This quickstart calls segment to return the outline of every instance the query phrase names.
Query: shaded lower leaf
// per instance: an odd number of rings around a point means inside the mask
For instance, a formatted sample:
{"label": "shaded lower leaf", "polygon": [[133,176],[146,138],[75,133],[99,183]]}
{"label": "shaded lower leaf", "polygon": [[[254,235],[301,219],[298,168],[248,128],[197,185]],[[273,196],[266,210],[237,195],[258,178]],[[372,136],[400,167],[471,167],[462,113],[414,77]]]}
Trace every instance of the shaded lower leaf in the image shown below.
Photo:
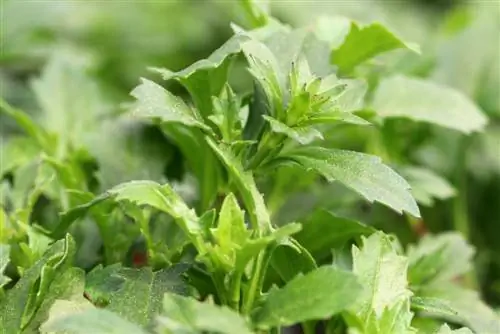
{"label": "shaded lower leaf", "polygon": [[[305,275],[296,277],[281,289],[277,290],[272,290],[267,297],[261,309],[258,310],[254,317],[257,326],[261,328],[267,328],[292,325],[308,320],[313,320],[326,318],[344,310],[352,304],[362,291],[362,287],[352,273],[340,270],[331,266],[325,266],[312,271]],[[326,289],[329,293],[324,293]]]}
{"label": "shaded lower leaf", "polygon": [[54,318],[44,324],[41,329],[41,333],[51,333],[86,334],[90,333],[97,334],[122,334],[126,333],[135,334],[143,334],[148,333],[140,327],[120,317],[114,313],[104,309],[93,308],[89,308],[79,312],[72,313],[68,315]]}
{"label": "shaded lower leaf", "polygon": [[331,253],[331,249],[344,246],[349,241],[362,235],[367,236],[375,232],[374,228],[357,221],[346,218],[336,216],[328,211],[322,210],[318,210],[308,219],[302,225],[302,230],[295,235],[295,239],[304,247],[319,261]]}
{"label": "shaded lower leaf", "polygon": [[224,334],[231,334],[235,333],[248,334],[253,334],[244,318],[234,311],[224,306],[219,306],[206,302],[200,302],[192,298],[168,293],[164,295],[163,304],[163,311],[161,316],[157,320],[157,331],[162,334],[165,329],[167,333],[193,333],[212,332]]}
{"label": "shaded lower leaf", "polygon": [[152,321],[154,317],[161,309],[163,295],[168,292],[183,294],[186,293],[186,285],[181,276],[186,269],[187,271],[187,266],[178,265],[173,267],[154,272],[149,268],[134,269],[126,268],[121,269],[118,275],[123,278],[125,282],[122,288],[111,295],[107,309],[115,312],[122,317],[128,320],[141,325],[147,325]]}

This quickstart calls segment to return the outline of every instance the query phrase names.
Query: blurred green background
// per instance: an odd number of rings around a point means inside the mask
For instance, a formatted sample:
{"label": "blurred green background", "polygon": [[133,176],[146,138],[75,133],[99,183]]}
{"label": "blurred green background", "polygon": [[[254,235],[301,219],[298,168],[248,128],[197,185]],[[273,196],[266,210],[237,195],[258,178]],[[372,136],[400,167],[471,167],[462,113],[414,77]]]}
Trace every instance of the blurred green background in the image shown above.
{"label": "blurred green background", "polygon": [[[366,23],[379,20],[406,40],[418,43],[422,46],[422,55],[391,54],[391,68],[385,69],[428,78],[451,86],[463,92],[478,104],[491,121],[484,133],[468,136],[436,127],[396,122],[387,123],[383,132],[402,139],[397,148],[398,159],[412,161],[444,177],[457,192],[454,197],[441,201],[437,193],[422,206],[424,225],[431,232],[459,229],[477,247],[476,266],[478,278],[486,300],[496,306],[500,303],[500,152],[500,29],[500,6],[498,1],[406,0],[296,1],[271,1],[271,13],[282,21],[298,26],[307,25],[323,15],[345,16]],[[73,98],[66,101],[68,109],[77,108],[78,113],[88,113],[87,105],[78,104],[78,98],[100,101],[102,119],[118,118],[129,99],[129,93],[142,76],[155,78],[146,68],[152,66],[178,70],[208,55],[231,36],[230,22],[246,26],[244,13],[236,1],[198,0],[136,1],[28,1],[1,0],[1,20],[0,95],[10,103],[32,114],[51,128],[64,116],[64,110],[47,115],[39,112],[44,99],[33,88],[33,78],[38,77],[52,57],[64,57],[91,77],[95,87],[79,86],[67,87],[64,82],[58,82],[45,94],[52,99],[65,90],[72,90]],[[84,142],[99,164],[104,189],[119,182],[139,177],[154,178],[159,173],[177,181],[184,172],[180,166],[181,155],[157,130],[128,124],[108,128],[83,126]],[[308,193],[290,197],[276,216],[277,222],[302,217],[316,204],[340,212],[345,210],[344,202],[332,200],[328,194],[335,188],[324,187]],[[387,231],[396,233],[405,245],[417,237],[404,219],[376,205],[373,210],[358,208],[349,212]],[[328,139],[337,145],[357,148],[356,132],[338,130]],[[0,114],[2,143],[16,134],[17,129],[12,121]],[[179,94],[184,93],[179,86],[171,85],[170,89]],[[426,197],[426,184],[421,183],[420,195]],[[104,140],[109,142],[105,150],[100,144]]]}

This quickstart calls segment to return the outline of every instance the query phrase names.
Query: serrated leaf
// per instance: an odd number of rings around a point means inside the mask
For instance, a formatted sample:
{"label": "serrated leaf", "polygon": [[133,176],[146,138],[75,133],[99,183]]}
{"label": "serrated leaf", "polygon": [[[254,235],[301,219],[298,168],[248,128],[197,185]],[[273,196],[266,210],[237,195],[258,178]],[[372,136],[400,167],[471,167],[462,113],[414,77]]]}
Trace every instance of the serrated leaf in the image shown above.
{"label": "serrated leaf", "polygon": [[410,264],[408,274],[410,284],[416,288],[422,285],[430,284],[434,282],[446,282],[456,278],[468,272],[472,267],[472,258],[474,254],[474,250],[458,232],[445,232],[438,235],[425,235],[417,245],[410,245],[407,252]]}
{"label": "serrated leaf", "polygon": [[371,202],[376,201],[381,203],[399,212],[405,211],[419,218],[420,214],[417,204],[409,192],[410,187],[406,181],[389,167],[383,164],[380,158],[362,153],[351,151],[324,148],[320,147],[308,147],[290,150],[281,155],[282,158],[293,161],[306,169],[315,171],[323,176],[329,181],[338,181],[355,191]]}
{"label": "serrated leaf", "polygon": [[434,83],[429,81],[397,75],[382,80],[379,85],[374,94],[373,102],[371,107],[381,116],[385,118],[407,118],[412,120],[426,122],[460,131],[467,134],[477,131],[481,131],[487,123],[487,118],[477,106],[463,94],[451,88]]}
{"label": "serrated leaf", "polygon": [[331,62],[339,67],[339,72],[346,74],[352,71],[356,66],[373,57],[379,54],[389,51],[402,48],[411,50],[415,52],[419,52],[419,47],[413,44],[404,42],[388,30],[383,25],[376,23],[360,27],[352,21],[350,30],[343,42],[338,48],[332,51],[331,58]]}
{"label": "serrated leaf", "polygon": [[190,93],[196,106],[203,116],[207,119],[212,113],[212,96],[218,96],[227,81],[227,79],[231,56],[240,52],[242,43],[249,38],[243,35],[233,35],[227,42],[214,52],[206,59],[201,60],[178,72],[172,72],[165,69],[153,68],[152,70],[161,74],[164,80],[168,80],[175,79],[182,83]]}
{"label": "serrated leaf", "polygon": [[200,116],[196,113],[195,109],[191,108],[180,98],[174,95],[159,85],[147,79],[141,78],[142,83],[131,92],[131,95],[137,99],[132,108],[132,115],[138,118],[141,118],[157,120],[163,123],[167,123],[171,122],[178,123],[191,127],[197,127],[209,131],[211,129],[203,123]]}
{"label": "serrated leaf", "polygon": [[470,329],[466,328],[462,328],[454,330],[453,330],[446,324],[445,324],[440,327],[440,329],[435,333],[438,334],[473,334],[473,333]]}
{"label": "serrated leaf", "polygon": [[367,236],[377,231],[372,227],[357,221],[337,216],[325,210],[318,210],[308,219],[302,225],[302,230],[295,235],[295,239],[304,247],[319,261],[330,254],[331,249],[344,246],[348,241],[361,236]]}
{"label": "serrated leaf", "polygon": [[40,306],[57,270],[63,270],[72,259],[74,252],[74,242],[69,235],[65,239],[55,242],[48,250],[33,266],[26,270],[21,278],[12,289],[8,290],[5,297],[0,304],[0,324],[2,324],[2,329],[10,333],[20,333],[23,328],[27,325],[33,316],[36,309]]}
{"label": "serrated leaf", "polygon": [[455,196],[456,192],[455,188],[446,180],[429,169],[411,166],[407,166],[398,169],[402,176],[407,180],[411,187],[412,194],[419,204],[430,206],[434,205],[434,199],[444,200],[449,198]]}
{"label": "serrated leaf", "polygon": [[180,333],[190,333],[213,332],[224,334],[231,334],[235,333],[248,334],[254,333],[250,329],[244,318],[234,311],[224,306],[219,306],[205,302],[199,302],[192,298],[168,293],[164,295],[163,304],[163,313],[157,320],[157,331],[163,334],[163,330],[167,330],[166,332],[174,331]]}
{"label": "serrated leaf", "polygon": [[11,281],[11,280],[7,275],[6,277],[4,273],[8,264],[10,261],[10,248],[12,248],[8,245],[0,244],[0,289],[5,285]]}
{"label": "serrated leaf", "polygon": [[[400,319],[402,326],[395,324],[389,328],[408,328],[412,316],[409,310],[409,299],[412,294],[407,287],[407,280],[406,273],[408,266],[408,261],[406,257],[397,254],[389,237],[381,232],[377,232],[366,238],[362,237],[363,245],[361,249],[354,246],[352,250],[353,260],[353,273],[357,276],[360,283],[365,287],[364,292],[348,310],[357,319],[358,325],[368,329],[368,323],[379,328],[386,327],[384,323],[388,319]],[[392,331],[386,333],[401,333]]]}
{"label": "serrated leaf", "polygon": [[182,229],[189,235],[197,234],[200,230],[197,217],[194,211],[187,206],[179,195],[168,184],[162,185],[152,181],[131,181],[116,186],[89,202],[75,207],[67,211],[62,214],[60,223],[54,233],[56,234],[67,229],[70,224],[75,220],[83,216],[92,207],[102,202],[110,199],[116,202],[124,201],[133,203],[138,206],[146,205],[155,208],[168,214],[178,221]]}
{"label": "serrated leaf", "polygon": [[283,123],[269,116],[263,115],[264,119],[268,121],[273,132],[284,134],[287,136],[303,145],[309,144],[310,143],[317,139],[322,140],[323,137],[320,131],[311,126],[307,126],[301,127],[300,126],[294,127],[290,127]]}
{"label": "serrated leaf", "polygon": [[[296,277],[281,289],[271,291],[268,295],[261,309],[258,310],[253,319],[259,328],[267,328],[292,325],[308,320],[317,320],[330,317],[335,314],[340,312],[351,306],[362,291],[362,287],[358,282],[353,274],[330,266],[325,266],[317,269],[305,275]],[[329,293],[325,293],[325,289],[329,289],[329,286],[336,289],[330,289]]]}
{"label": "serrated leaf", "polygon": [[209,138],[206,139],[209,145],[226,167],[230,176],[232,177],[239,191],[248,212],[251,221],[254,227],[259,226],[264,230],[271,230],[270,219],[263,198],[256,186],[253,176],[247,171],[243,167],[233,154],[228,146],[222,143],[218,144]]}
{"label": "serrated leaf", "polygon": [[187,287],[181,276],[187,268],[182,265],[178,265],[169,268],[154,272],[149,268],[134,269],[124,268],[119,271],[118,275],[125,280],[123,287],[111,295],[107,309],[134,323],[142,325],[148,325],[159,312],[161,309],[163,295],[168,292],[183,294],[187,292]]}
{"label": "serrated leaf", "polygon": [[147,332],[137,325],[132,323],[105,309],[89,308],[82,311],[59,317],[45,323],[41,329],[42,333],[57,333],[80,334],[86,334],[90,333],[101,334],[121,334],[125,333],[142,334],[146,334]]}

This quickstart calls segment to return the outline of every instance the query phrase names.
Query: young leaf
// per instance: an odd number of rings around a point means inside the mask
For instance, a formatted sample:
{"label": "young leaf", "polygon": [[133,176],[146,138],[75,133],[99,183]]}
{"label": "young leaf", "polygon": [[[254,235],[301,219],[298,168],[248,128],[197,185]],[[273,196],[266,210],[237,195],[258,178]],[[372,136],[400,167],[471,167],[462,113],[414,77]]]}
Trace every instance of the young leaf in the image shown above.
{"label": "young leaf", "polygon": [[277,157],[294,162],[308,170],[313,170],[325,177],[329,181],[338,181],[365,197],[370,202],[377,201],[399,212],[405,211],[419,218],[420,214],[417,204],[409,192],[410,187],[407,182],[390,168],[382,163],[380,158],[362,153],[351,151],[324,148],[320,147],[309,147],[290,150]]}
{"label": "young leaf", "polygon": [[328,211],[322,210],[318,210],[308,219],[304,222],[302,230],[295,235],[295,239],[304,247],[319,261],[330,254],[331,249],[344,246],[348,241],[361,236],[368,236],[376,231],[374,228],[354,220],[336,216]]}
{"label": "young leaf", "polygon": [[142,78],[142,83],[131,92],[131,95],[137,99],[133,106],[132,112],[135,117],[157,120],[162,123],[175,122],[191,127],[197,127],[205,130],[210,131],[209,127],[205,125],[198,114],[195,109],[191,108],[180,98],[172,94],[159,85],[149,80]]}
{"label": "young leaf", "polygon": [[6,140],[2,139],[0,142],[0,155],[2,158],[2,164],[0,164],[0,178],[3,178],[5,174],[11,172],[17,168],[24,165],[33,160],[40,154],[40,149],[35,141],[31,138],[18,136],[14,136]]}
{"label": "young leaf", "polygon": [[307,126],[301,127],[300,126],[294,127],[290,127],[283,123],[269,116],[263,115],[264,119],[268,121],[270,125],[272,131],[276,133],[281,133],[303,145],[305,145],[310,143],[317,139],[323,140],[323,137],[320,131],[311,126]]}
{"label": "young leaf", "polygon": [[[397,254],[389,237],[381,232],[377,232],[366,238],[362,237],[363,241],[362,250],[353,245],[352,253],[353,257],[353,272],[358,278],[364,288],[364,292],[349,309],[349,313],[356,319],[357,326],[368,330],[372,325],[376,328],[385,328],[387,319],[392,319],[390,328],[409,329],[408,318],[411,322],[412,315],[409,310],[409,299],[412,294],[407,287],[406,273],[408,266],[408,260],[403,256]],[[390,331],[384,333],[401,333],[401,331]]]}
{"label": "young leaf", "polygon": [[366,26],[360,27],[352,21],[350,30],[343,43],[336,49],[332,51],[331,58],[331,62],[339,67],[339,73],[348,74],[359,64],[379,54],[389,51],[402,48],[411,50],[415,52],[419,52],[418,46],[410,43],[406,43],[392,33],[379,23],[373,23]]}
{"label": "young leaf", "polygon": [[235,333],[248,334],[254,333],[249,328],[244,318],[237,313],[227,307],[214,305],[207,302],[199,302],[192,298],[168,293],[164,295],[163,304],[163,312],[161,316],[157,318],[157,331],[160,333],[190,333],[213,332],[224,334],[231,334]]}
{"label": "young leaf", "polygon": [[105,309],[91,308],[84,309],[85,310],[54,318],[44,324],[41,329],[41,333],[60,333],[83,334],[91,333],[100,334],[121,334],[125,333],[142,334],[146,334],[147,332],[137,325],[132,323]]}
{"label": "young leaf", "polygon": [[444,200],[454,196],[456,192],[452,185],[447,180],[436,174],[432,170],[428,169],[411,166],[409,166],[398,169],[402,176],[407,180],[411,187],[412,194],[419,204],[430,206],[434,205],[434,199]]}
{"label": "young leaf", "polygon": [[487,118],[477,106],[464,95],[458,91],[429,81],[397,75],[382,80],[375,92],[373,102],[371,107],[382,117],[387,118],[400,117],[418,121],[426,122],[460,131],[466,134],[469,134],[475,131],[481,131],[487,123]]}
{"label": "young leaf", "polygon": [[230,65],[230,57],[240,52],[242,43],[250,38],[246,36],[237,34],[232,37],[223,45],[211,54],[207,59],[203,59],[178,72],[172,72],[166,69],[152,68],[152,70],[161,74],[164,80],[177,80],[184,85],[191,95],[196,106],[204,118],[208,118],[212,113],[212,96],[218,96],[227,81],[228,72]]}
{"label": "young leaf", "polygon": [[[261,309],[258,310],[254,317],[254,320],[259,328],[265,329],[275,327],[292,325],[309,320],[317,320],[330,317],[342,311],[351,306],[362,291],[362,287],[358,282],[353,274],[330,266],[325,266],[312,271],[305,275],[296,277],[281,289],[272,290],[267,297]],[[328,289],[328,293],[324,292]]]}
{"label": "young leaf", "polygon": [[418,245],[410,245],[407,252],[410,264],[408,274],[410,284],[416,288],[422,285],[426,285],[435,282],[446,282],[456,278],[468,272],[472,267],[471,261],[474,254],[474,250],[464,239],[458,232],[446,232],[439,235],[427,235],[422,238]]}
{"label": "young leaf", "polygon": [[134,269],[124,268],[119,271],[119,276],[125,280],[123,287],[112,294],[106,309],[115,312],[122,317],[137,324],[144,325],[148,325],[159,312],[161,309],[163,295],[168,292],[183,294],[187,293],[185,284],[180,276],[187,268],[180,265],[154,272],[149,268]]}

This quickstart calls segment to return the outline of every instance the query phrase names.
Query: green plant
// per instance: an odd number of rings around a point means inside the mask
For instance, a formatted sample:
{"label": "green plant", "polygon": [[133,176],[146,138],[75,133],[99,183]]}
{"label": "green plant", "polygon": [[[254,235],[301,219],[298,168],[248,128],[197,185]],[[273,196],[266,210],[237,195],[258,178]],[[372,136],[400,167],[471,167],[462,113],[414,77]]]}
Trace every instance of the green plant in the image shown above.
{"label": "green plant", "polygon": [[[3,100],[0,106],[28,135],[11,138],[2,147],[2,193],[1,278],[0,323],[5,333],[55,332],[92,333],[274,333],[299,323],[306,334],[322,327],[325,333],[497,333],[500,328],[500,320],[473,289],[475,285],[471,260],[475,250],[456,232],[428,235],[405,249],[393,234],[385,233],[368,224],[327,211],[317,204],[295,215],[301,222],[284,219],[281,212],[294,193],[319,191],[330,206],[336,199],[345,210],[357,211],[359,201],[377,202],[405,216],[413,226],[421,216],[417,202],[429,205],[434,198],[449,198],[455,191],[441,176],[403,160],[407,142],[397,140],[400,127],[418,127],[421,123],[401,122],[400,117],[450,128],[466,133],[482,130],[487,120],[475,104],[456,90],[421,79],[377,70],[372,60],[387,51],[419,52],[417,47],[400,39],[381,24],[362,25],[343,18],[325,18],[306,28],[294,29],[270,17],[264,8],[244,0],[250,31],[233,24],[234,35],[210,56],[178,72],[153,67],[166,80],[179,82],[191,96],[185,100],[146,78],[130,94],[135,98],[124,115],[109,117],[106,100],[89,76],[76,65],[55,56],[32,86],[44,115],[38,123]],[[128,147],[127,140],[143,132],[129,131],[130,124],[141,127],[145,124],[161,130],[160,139],[140,147]],[[176,183],[165,182],[164,166],[181,163],[174,159],[174,146],[182,153],[184,178]],[[249,90],[234,91],[229,75],[241,65],[248,69]],[[142,239],[146,260],[128,262],[127,253]],[[359,139],[353,147],[341,147],[334,134],[352,134]],[[102,240],[102,251],[85,244],[96,233]],[[445,322],[461,327],[453,331]],[[78,263],[79,254],[85,254],[83,263]],[[397,171],[409,178],[411,185]]]}

